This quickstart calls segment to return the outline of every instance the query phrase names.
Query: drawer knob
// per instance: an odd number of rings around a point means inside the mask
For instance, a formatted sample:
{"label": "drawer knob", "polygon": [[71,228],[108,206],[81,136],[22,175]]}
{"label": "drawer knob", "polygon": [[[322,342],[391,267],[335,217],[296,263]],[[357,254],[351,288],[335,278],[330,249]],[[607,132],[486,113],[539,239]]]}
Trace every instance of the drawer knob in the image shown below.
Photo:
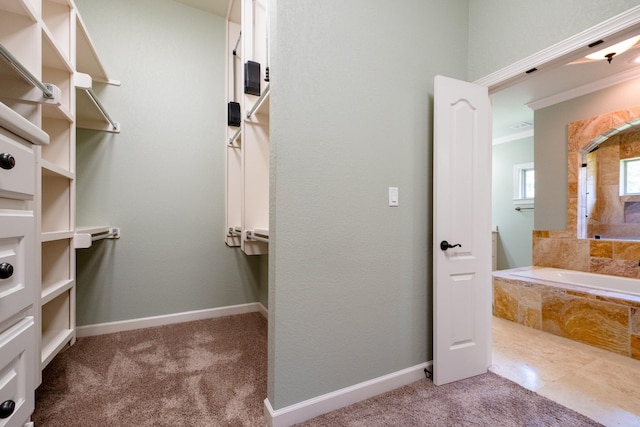
{"label": "drawer knob", "polygon": [[10,417],[13,413],[15,409],[15,402],[12,400],[7,400],[0,404],[0,419],[4,419]]}
{"label": "drawer knob", "polygon": [[9,278],[13,275],[14,269],[12,265],[8,263],[4,262],[0,264],[0,279],[5,279]]}
{"label": "drawer knob", "polygon": [[11,154],[7,153],[1,153],[0,156],[0,168],[7,170],[8,170],[12,169],[15,165],[15,159]]}

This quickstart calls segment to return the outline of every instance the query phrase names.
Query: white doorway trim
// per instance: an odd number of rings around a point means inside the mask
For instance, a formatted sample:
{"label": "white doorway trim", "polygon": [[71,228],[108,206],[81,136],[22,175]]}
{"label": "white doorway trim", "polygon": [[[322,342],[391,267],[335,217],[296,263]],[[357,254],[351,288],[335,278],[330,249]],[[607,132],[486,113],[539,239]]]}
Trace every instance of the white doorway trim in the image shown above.
{"label": "white doorway trim", "polygon": [[606,39],[613,36],[622,37],[631,32],[636,31],[640,23],[640,6],[636,6],[624,12],[590,28],[514,63],[504,68],[479,79],[472,83],[489,87],[490,94],[515,84],[522,80],[526,79],[527,71],[535,68],[539,70],[552,68],[563,65],[571,61],[584,56],[589,49],[588,44],[601,39]]}

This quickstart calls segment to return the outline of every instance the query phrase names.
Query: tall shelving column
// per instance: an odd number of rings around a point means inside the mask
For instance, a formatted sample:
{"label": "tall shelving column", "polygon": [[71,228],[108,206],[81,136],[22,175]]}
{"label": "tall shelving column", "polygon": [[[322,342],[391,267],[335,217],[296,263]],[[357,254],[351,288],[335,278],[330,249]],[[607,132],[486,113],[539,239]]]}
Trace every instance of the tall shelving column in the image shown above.
{"label": "tall shelving column", "polygon": [[[237,247],[241,246],[242,222],[242,120],[240,116],[240,126],[227,126],[226,139],[226,198],[225,243],[231,247]],[[241,0],[231,0],[227,18],[227,101],[239,104],[240,114],[242,115],[244,102],[243,87],[243,53],[241,39]]]}
{"label": "tall shelving column", "polygon": [[120,129],[119,123],[112,121],[92,89],[94,81],[119,85],[119,81],[111,80],[106,73],[73,0],[42,0],[42,78],[58,86],[61,94],[59,105],[44,105],[42,109],[42,128],[50,135],[51,143],[41,151],[40,169],[40,241],[42,274],[40,299],[41,311],[41,369],[45,367],[65,345],[74,343],[76,327],[76,256],[75,252],[76,218],[76,128],[84,128],[118,133]]}
{"label": "tall shelving column", "polygon": [[[14,159],[16,163],[3,165],[0,187],[0,221],[3,269],[3,276],[0,281],[0,389],[1,401],[15,404],[10,413],[3,414],[2,425],[21,425],[26,422],[34,408],[35,402],[34,390],[40,381],[40,361],[38,356],[39,338],[39,307],[40,260],[38,246],[37,220],[39,187],[36,161],[41,149],[25,142],[48,144],[48,137],[41,130],[42,103],[46,102],[45,92],[19,70],[23,66],[25,71],[41,84],[42,78],[41,11],[40,0],[2,0],[0,4],[0,42],[3,56],[10,55],[16,62],[12,67],[5,59],[0,60],[0,94],[2,122],[2,152]],[[49,88],[53,94],[55,88]]]}
{"label": "tall shelving column", "polygon": [[75,59],[75,8],[72,0],[42,0],[42,78],[58,86],[61,93],[61,105],[44,105],[42,111],[42,129],[50,135],[50,144],[42,149],[39,168],[40,196],[40,217],[41,281],[40,303],[41,311],[41,335],[40,350],[41,370],[45,367],[65,345],[75,342],[75,253],[73,249],[73,242],[75,223],[75,148],[76,126],[75,122],[76,98],[74,83]]}
{"label": "tall shelving column", "polygon": [[[226,233],[226,241],[229,246],[239,246],[246,255],[259,255],[268,253],[269,229],[269,116],[270,86],[268,80],[269,53],[268,48],[268,0],[234,0],[230,6],[228,17],[228,46],[231,51],[237,42],[237,35],[242,31],[240,55],[228,54],[228,100],[232,100],[234,82],[236,86],[236,100],[241,105],[241,128],[228,127],[227,135],[227,193],[226,206],[227,212]],[[257,78],[247,76],[246,65],[250,61],[255,69],[259,63],[259,74]],[[246,90],[248,79],[254,90]],[[235,74],[233,65],[235,60]]]}
{"label": "tall shelving column", "polygon": [[244,62],[252,61],[260,64],[259,82],[260,86],[260,95],[245,93],[244,104],[246,109],[244,113],[242,177],[242,209],[243,223],[242,250],[248,255],[268,254],[269,220],[269,95],[270,87],[267,81],[268,53],[268,0],[243,0],[242,18]]}

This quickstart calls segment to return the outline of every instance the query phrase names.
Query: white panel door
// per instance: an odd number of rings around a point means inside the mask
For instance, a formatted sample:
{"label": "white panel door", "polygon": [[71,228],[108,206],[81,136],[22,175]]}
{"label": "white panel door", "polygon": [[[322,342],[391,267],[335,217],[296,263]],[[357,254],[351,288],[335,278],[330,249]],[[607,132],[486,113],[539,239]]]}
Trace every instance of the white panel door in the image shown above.
{"label": "white panel door", "polygon": [[434,274],[434,384],[440,385],[485,373],[491,362],[491,108],[487,88],[473,84],[437,75],[435,81],[434,152]]}

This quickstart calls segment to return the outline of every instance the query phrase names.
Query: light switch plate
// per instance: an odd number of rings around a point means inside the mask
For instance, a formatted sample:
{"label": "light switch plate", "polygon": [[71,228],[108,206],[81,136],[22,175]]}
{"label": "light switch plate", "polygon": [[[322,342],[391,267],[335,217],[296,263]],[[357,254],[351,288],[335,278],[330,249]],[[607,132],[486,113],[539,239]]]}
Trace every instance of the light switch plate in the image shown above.
{"label": "light switch plate", "polygon": [[391,207],[395,207],[399,206],[399,194],[398,187],[389,187],[389,206]]}

